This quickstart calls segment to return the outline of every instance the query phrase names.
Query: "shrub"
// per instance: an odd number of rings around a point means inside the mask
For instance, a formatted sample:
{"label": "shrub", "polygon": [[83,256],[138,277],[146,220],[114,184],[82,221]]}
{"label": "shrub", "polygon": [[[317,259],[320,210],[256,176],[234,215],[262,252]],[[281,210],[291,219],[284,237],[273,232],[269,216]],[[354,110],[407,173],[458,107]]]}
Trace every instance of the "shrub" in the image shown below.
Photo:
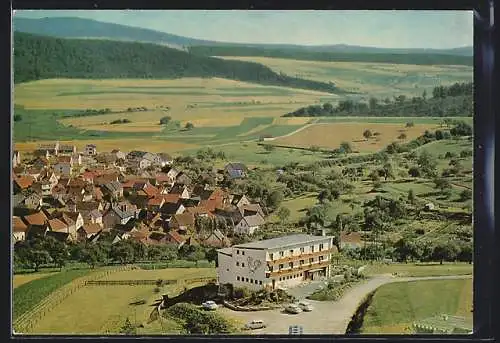
{"label": "shrub", "polygon": [[222,334],[234,332],[234,329],[230,323],[223,317],[216,313],[206,312],[201,310],[194,305],[186,303],[178,303],[168,308],[167,311],[168,315],[181,319],[184,323],[184,327],[189,333],[196,334]]}

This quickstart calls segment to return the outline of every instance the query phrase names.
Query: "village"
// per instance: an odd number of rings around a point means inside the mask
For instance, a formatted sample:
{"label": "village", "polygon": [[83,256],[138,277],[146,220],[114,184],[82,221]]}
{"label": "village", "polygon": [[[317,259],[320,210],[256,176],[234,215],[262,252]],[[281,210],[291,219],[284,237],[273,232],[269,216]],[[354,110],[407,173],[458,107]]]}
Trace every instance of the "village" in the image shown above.
{"label": "village", "polygon": [[[235,234],[250,235],[265,222],[265,214],[259,203],[253,203],[243,194],[232,194],[216,184],[227,178],[244,178],[248,171],[245,165],[238,163],[228,163],[223,170],[215,170],[212,176],[215,186],[211,187],[192,179],[186,174],[172,166],[173,160],[169,154],[138,151],[124,152],[117,150],[99,153],[95,144],[88,144],[81,153],[74,146],[55,143],[51,145],[41,145],[34,153],[35,159],[23,162],[19,151],[13,153],[13,176],[14,198],[13,233],[15,242],[37,237],[51,236],[62,242],[98,241],[105,233],[112,236],[112,243],[129,239],[148,245],[174,244],[178,247],[185,245],[201,245],[219,248],[231,245],[230,237]],[[212,230],[201,230],[202,222],[216,221],[223,225]]]}

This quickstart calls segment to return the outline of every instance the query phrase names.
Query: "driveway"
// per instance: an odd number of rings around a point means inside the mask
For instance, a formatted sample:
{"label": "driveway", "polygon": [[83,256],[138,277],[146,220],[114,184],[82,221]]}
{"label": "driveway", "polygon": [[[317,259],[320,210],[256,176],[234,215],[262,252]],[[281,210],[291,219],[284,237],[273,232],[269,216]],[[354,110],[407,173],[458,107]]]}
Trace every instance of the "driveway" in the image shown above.
{"label": "driveway", "polygon": [[366,295],[373,291],[382,285],[393,282],[402,282],[426,280],[438,280],[470,278],[471,276],[464,275],[460,276],[416,277],[407,277],[401,278],[395,277],[389,274],[382,274],[372,278],[354,286],[338,301],[319,301],[307,300],[314,308],[312,312],[304,312],[295,315],[283,313],[280,309],[268,311],[256,312],[243,312],[235,311],[225,308],[219,309],[220,313],[233,318],[239,320],[243,323],[256,319],[262,320],[268,325],[264,329],[248,331],[249,334],[288,334],[288,328],[292,325],[299,325],[303,327],[303,334],[344,334],[351,319],[357,308]]}

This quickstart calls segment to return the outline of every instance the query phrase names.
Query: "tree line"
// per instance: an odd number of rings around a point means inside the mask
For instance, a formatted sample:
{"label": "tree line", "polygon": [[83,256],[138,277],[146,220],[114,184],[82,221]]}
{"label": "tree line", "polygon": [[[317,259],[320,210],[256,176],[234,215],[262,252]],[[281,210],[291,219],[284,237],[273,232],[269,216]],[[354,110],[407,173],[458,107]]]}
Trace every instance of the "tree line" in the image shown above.
{"label": "tree line", "polygon": [[464,56],[434,53],[411,53],[403,54],[376,52],[378,53],[336,52],[331,52],[309,51],[298,49],[283,49],[256,47],[221,45],[208,45],[206,46],[193,46],[189,47],[189,51],[194,54],[204,56],[251,56],[281,58],[299,60],[322,61],[365,62],[403,64],[430,65],[473,65],[473,57],[469,56]]}
{"label": "tree line", "polygon": [[328,116],[342,116],[346,115],[355,116],[379,116],[383,117],[400,116],[416,116],[414,117],[435,116],[439,117],[448,116],[472,116],[474,112],[473,93],[473,85],[471,81],[468,83],[456,83],[450,86],[439,86],[434,88],[432,92],[432,97],[428,97],[425,90],[421,96],[409,97],[402,95],[396,96],[391,99],[388,97],[384,99],[379,99],[371,97],[368,102],[364,102],[351,100],[343,100],[338,102],[337,106],[333,106],[330,102],[322,105],[312,105],[300,108],[295,111],[285,114],[284,117],[305,117]]}
{"label": "tree line", "polygon": [[216,77],[262,84],[321,91],[332,93],[338,93],[342,91],[330,83],[307,80],[276,73],[269,68],[258,63],[239,61],[232,61],[215,58],[200,56],[158,45],[145,43],[79,39],[67,39],[48,37],[16,32],[14,36],[14,83],[19,83],[42,79],[55,78],[77,78],[90,79],[113,78],[166,78],[199,77],[207,78]]}

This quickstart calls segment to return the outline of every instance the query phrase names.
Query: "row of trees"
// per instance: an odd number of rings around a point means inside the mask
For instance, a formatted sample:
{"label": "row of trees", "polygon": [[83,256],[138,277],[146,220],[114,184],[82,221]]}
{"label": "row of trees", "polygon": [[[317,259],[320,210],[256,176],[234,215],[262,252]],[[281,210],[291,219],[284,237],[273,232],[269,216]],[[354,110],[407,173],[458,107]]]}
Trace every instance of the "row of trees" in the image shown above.
{"label": "row of trees", "polygon": [[63,243],[51,237],[43,238],[34,238],[30,240],[17,242],[14,247],[14,268],[33,268],[36,272],[41,266],[51,264],[61,268],[71,261],[87,263],[91,267],[113,263],[119,263],[124,264],[147,260],[155,262],[166,261],[166,262],[181,259],[196,262],[202,260],[215,261],[217,257],[216,249],[190,245],[184,245],[179,249],[174,245],[161,245],[147,246],[139,242],[131,240],[122,240],[114,244],[109,240],[104,239],[94,243]]}
{"label": "row of trees", "polygon": [[368,103],[359,101],[349,100],[345,100],[339,101],[338,105],[334,106],[330,103],[325,103],[322,105],[312,105],[300,108],[296,111],[285,114],[284,117],[292,117],[296,116],[303,117],[352,115],[367,116],[435,116],[441,117],[446,116],[472,116],[474,111],[473,100],[472,83],[456,83],[448,87],[440,86],[434,88],[432,98],[428,98],[425,90],[421,96],[408,98],[404,95],[395,96],[392,100],[388,98],[381,100],[373,97],[369,99]]}
{"label": "row of trees", "polygon": [[150,78],[217,77],[263,84],[330,92],[336,92],[337,88],[332,84],[280,75],[264,65],[258,63],[220,59],[195,55],[187,52],[158,45],[133,42],[126,42],[102,40],[65,39],[34,35],[20,32],[16,32],[14,36],[14,79],[16,83],[49,78],[83,78],[87,79],[118,78]]}

